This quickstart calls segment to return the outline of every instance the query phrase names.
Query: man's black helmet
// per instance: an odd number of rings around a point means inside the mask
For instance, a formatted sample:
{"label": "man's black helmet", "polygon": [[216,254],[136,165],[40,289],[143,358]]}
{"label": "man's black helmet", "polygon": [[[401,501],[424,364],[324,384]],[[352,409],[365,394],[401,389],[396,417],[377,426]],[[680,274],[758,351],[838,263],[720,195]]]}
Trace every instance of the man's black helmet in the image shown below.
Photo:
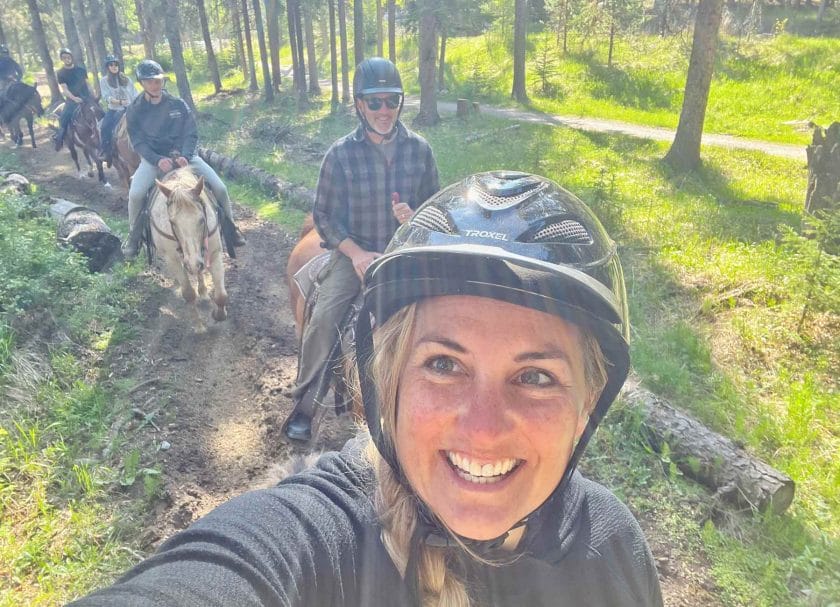
{"label": "man's black helmet", "polygon": [[136,76],[138,81],[150,79],[165,79],[165,73],[159,63],[153,60],[148,59],[144,59],[136,66]]}
{"label": "man's black helmet", "polygon": [[624,383],[629,370],[629,329],[625,285],[615,245],[593,213],[580,199],[546,178],[518,172],[498,171],[473,175],[437,193],[418,208],[411,219],[399,228],[383,255],[372,263],[366,273],[364,300],[356,328],[357,358],[366,417],[371,436],[384,459],[401,475],[394,447],[382,432],[379,402],[371,379],[365,371],[373,354],[371,316],[379,326],[402,307],[427,297],[450,295],[472,295],[492,298],[554,314],[591,331],[608,361],[606,383],[566,469],[565,475],[540,512],[561,493],[588,441]]}
{"label": "man's black helmet", "polygon": [[117,63],[121,67],[121,62],[119,58],[114,54],[108,54],[104,59],[104,68],[107,72],[108,65],[112,63]]}
{"label": "man's black helmet", "polygon": [[9,56],[10,54],[9,50],[7,46],[3,44],[0,44],[0,56]]}
{"label": "man's black helmet", "polygon": [[66,54],[71,56],[71,58],[74,57],[73,53],[70,48],[64,47],[59,50],[59,58]]}
{"label": "man's black helmet", "polygon": [[394,93],[403,94],[403,89],[400,74],[394,63],[387,59],[379,57],[372,57],[361,62],[356,68],[353,81],[354,98],[358,98],[364,95],[378,93]]}

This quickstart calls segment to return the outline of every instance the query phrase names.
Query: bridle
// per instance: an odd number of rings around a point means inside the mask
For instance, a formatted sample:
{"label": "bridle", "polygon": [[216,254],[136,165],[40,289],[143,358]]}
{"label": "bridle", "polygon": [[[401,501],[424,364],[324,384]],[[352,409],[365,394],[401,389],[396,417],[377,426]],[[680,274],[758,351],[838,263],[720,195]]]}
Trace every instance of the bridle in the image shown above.
{"label": "bridle", "polygon": [[[208,222],[207,205],[200,195],[198,202],[190,198],[190,203],[199,207],[202,213],[204,221],[204,233],[202,239],[202,257],[206,266],[210,265],[207,257],[209,248],[209,239],[218,231],[220,222],[217,221],[212,230],[208,230]],[[165,232],[154,222],[154,215],[150,213],[149,215],[152,228],[161,236],[176,243],[177,247],[177,251],[181,257],[182,262],[184,261],[183,254],[183,247],[171,218],[169,220],[169,226],[171,230],[171,234]],[[170,199],[166,199],[167,207]]]}

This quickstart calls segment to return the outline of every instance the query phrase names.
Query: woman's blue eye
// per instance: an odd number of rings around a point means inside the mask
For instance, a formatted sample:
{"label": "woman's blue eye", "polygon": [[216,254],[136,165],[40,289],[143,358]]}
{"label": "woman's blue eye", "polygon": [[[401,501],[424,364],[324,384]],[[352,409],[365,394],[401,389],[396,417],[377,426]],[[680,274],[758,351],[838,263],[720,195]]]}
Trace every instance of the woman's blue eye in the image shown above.
{"label": "woman's blue eye", "polygon": [[444,356],[439,356],[431,359],[426,363],[427,367],[434,371],[444,373],[450,373],[454,371],[456,367],[455,363],[451,358]]}
{"label": "woman's blue eye", "polygon": [[523,371],[519,378],[521,383],[529,385],[542,386],[553,384],[554,382],[553,378],[545,372],[534,369]]}

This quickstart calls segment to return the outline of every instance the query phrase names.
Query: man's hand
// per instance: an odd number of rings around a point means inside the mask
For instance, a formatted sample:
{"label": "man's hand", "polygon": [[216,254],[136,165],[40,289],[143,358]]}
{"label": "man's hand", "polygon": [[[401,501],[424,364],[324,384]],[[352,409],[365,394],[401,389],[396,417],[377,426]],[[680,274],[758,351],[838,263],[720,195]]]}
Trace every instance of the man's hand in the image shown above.
{"label": "man's hand", "polygon": [[82,102],[82,98],[76,96],[72,96],[71,94],[70,99],[76,103],[80,103]]}
{"label": "man's hand", "polygon": [[398,192],[392,192],[392,211],[394,216],[401,225],[412,217],[414,212],[407,203],[400,202],[400,197]]}
{"label": "man's hand", "polygon": [[167,173],[173,169],[173,162],[168,158],[163,157],[159,160],[157,164],[158,167],[162,172]]}
{"label": "man's hand", "polygon": [[365,272],[375,259],[381,256],[380,253],[361,250],[359,253],[351,257],[351,261],[359,279],[363,281]]}
{"label": "man's hand", "polygon": [[176,164],[181,168],[185,167],[189,164],[189,160],[186,157],[182,156],[178,156],[175,160]]}

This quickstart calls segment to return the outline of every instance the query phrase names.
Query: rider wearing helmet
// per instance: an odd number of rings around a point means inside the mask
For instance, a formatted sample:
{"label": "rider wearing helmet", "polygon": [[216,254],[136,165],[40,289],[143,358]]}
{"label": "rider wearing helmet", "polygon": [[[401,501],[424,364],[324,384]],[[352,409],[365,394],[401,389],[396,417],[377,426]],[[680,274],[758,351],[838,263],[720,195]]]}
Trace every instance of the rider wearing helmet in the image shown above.
{"label": "rider wearing helmet", "polygon": [[366,273],[364,302],[357,326],[356,366],[369,433],[347,443],[341,452],[322,455],[315,466],[269,489],[247,493],[220,507],[165,544],[159,553],[121,578],[118,586],[82,600],[78,605],[200,604],[208,596],[230,605],[468,605],[584,607],[658,607],[663,604],[655,565],[641,530],[628,509],[605,488],[575,471],[584,449],[625,380],[629,366],[626,294],[616,247],[590,210],[576,197],[545,178],[521,173],[496,172],[474,175],[440,192],[419,208]]}
{"label": "rider wearing helmet", "polygon": [[[144,91],[129,106],[127,114],[127,128],[132,145],[141,158],[140,164],[132,177],[129,192],[129,208],[130,234],[124,249],[125,257],[131,259],[137,255],[143,228],[138,221],[149,189],[153,186],[157,177],[176,168],[189,166],[205,180],[223,211],[223,219],[233,225],[233,213],[227,188],[216,173],[196,152],[198,137],[195,117],[184,101],[169,94],[164,88],[165,73],[159,63],[146,58],[138,64],[135,73]],[[240,231],[234,225],[235,235],[234,246],[242,246],[246,242]]]}
{"label": "rider wearing helmet", "polygon": [[56,152],[60,150],[70,122],[77,107],[84,99],[92,96],[87,81],[87,70],[82,66],[77,66],[72,52],[69,48],[61,48],[58,54],[63,66],[56,74],[57,80],[61,87],[61,91],[65,98],[64,108],[59,119],[59,130],[53,138]]}
{"label": "rider wearing helmet", "polygon": [[5,44],[0,44],[0,100],[1,100],[7,88],[15,81],[20,81],[23,75],[23,71],[20,65],[10,57],[9,51]]}
{"label": "rider wearing helmet", "polygon": [[112,141],[114,129],[127,108],[138,94],[130,78],[124,74],[120,60],[116,55],[110,54],[105,57],[103,69],[105,74],[100,81],[101,98],[106,102],[107,110],[100,126],[100,158],[110,165],[112,161]]}
{"label": "rider wearing helmet", "polygon": [[406,128],[399,119],[403,103],[403,88],[399,72],[392,61],[374,56],[357,65],[353,82],[356,112],[361,124],[354,131],[335,142],[327,152],[321,167],[313,213],[314,222],[326,248],[333,251],[322,277],[319,295],[302,338],[297,379],[293,393],[294,409],[285,426],[285,435],[291,440],[308,441],[312,436],[312,421],[320,403],[315,402],[318,382],[349,308],[359,292],[362,276],[372,261],[379,256],[398,226],[407,220],[418,206],[439,188],[437,165],[431,149],[425,139]]}

